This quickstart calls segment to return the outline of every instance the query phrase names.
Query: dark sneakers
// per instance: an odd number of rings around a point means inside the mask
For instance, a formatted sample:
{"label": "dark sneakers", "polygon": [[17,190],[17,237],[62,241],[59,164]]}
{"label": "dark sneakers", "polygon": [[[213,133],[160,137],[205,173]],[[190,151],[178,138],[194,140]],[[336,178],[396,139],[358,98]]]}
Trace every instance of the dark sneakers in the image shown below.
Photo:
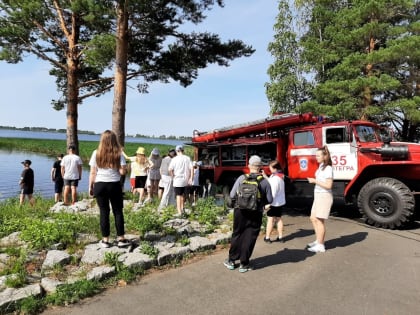
{"label": "dark sneakers", "polygon": [[102,240],[99,242],[102,248],[109,248],[113,245],[112,244],[106,241]]}
{"label": "dark sneakers", "polygon": [[117,241],[119,242],[118,243],[117,246],[121,248],[126,247],[127,247],[132,243],[129,240],[125,239],[121,239]]}
{"label": "dark sneakers", "polygon": [[264,237],[264,242],[268,243],[272,243],[271,239],[269,238]]}
{"label": "dark sneakers", "polygon": [[248,265],[240,264],[239,268],[239,272],[242,273],[249,272],[247,271],[253,270],[253,267],[251,265],[247,264]]}
{"label": "dark sneakers", "polygon": [[275,241],[275,242],[279,242],[284,243],[284,239],[282,238],[277,237]]}
{"label": "dark sneakers", "polygon": [[232,261],[228,259],[226,259],[223,263],[225,267],[226,265],[227,269],[232,270],[236,269],[235,268],[235,263]]}

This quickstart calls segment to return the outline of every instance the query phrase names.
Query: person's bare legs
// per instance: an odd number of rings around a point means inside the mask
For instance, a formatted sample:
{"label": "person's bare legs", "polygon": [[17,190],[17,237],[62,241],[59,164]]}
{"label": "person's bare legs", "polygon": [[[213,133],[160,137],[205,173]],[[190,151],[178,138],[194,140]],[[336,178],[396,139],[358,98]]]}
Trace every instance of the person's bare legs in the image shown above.
{"label": "person's bare legs", "polygon": [[71,186],[71,191],[72,203],[75,204],[73,203],[77,202],[77,187],[75,186]]}
{"label": "person's bare legs", "polygon": [[314,228],[316,236],[316,241],[317,239],[318,244],[324,244],[326,230],[325,227],[325,220],[320,218],[314,217],[312,217],[310,218]]}
{"label": "person's bare legs", "polygon": [[138,188],[139,196],[139,203],[142,203],[144,198],[144,193],[145,189],[143,188]]}
{"label": "person's bare legs", "polygon": [[183,214],[184,204],[184,196],[182,195],[178,195],[177,194],[176,199],[178,214],[181,215]]}
{"label": "person's bare legs", "polygon": [[34,206],[35,204],[35,199],[32,194],[29,194],[28,197],[29,202],[31,206]]}
{"label": "person's bare legs", "polygon": [[276,220],[277,226],[278,238],[280,239],[284,236],[282,235],[283,233],[283,222],[281,217],[277,217]]}
{"label": "person's bare legs", "polygon": [[265,238],[268,239],[269,239],[274,225],[274,218],[272,217],[267,217],[266,234]]}
{"label": "person's bare legs", "polygon": [[71,186],[68,185],[64,186],[63,199],[64,204],[69,204],[69,199],[70,187]]}

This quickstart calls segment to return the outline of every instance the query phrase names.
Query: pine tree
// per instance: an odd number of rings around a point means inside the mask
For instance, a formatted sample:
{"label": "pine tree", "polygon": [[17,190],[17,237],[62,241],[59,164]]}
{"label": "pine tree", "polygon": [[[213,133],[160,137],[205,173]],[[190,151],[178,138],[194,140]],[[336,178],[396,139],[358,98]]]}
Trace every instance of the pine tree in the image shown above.
{"label": "pine tree", "polygon": [[335,0],[314,0],[309,4],[310,16],[308,23],[308,30],[300,42],[304,51],[303,55],[305,62],[316,73],[313,99],[302,104],[299,110],[307,110],[347,119],[367,119],[392,125],[404,140],[414,140],[415,131],[420,122],[419,67],[420,61],[419,56],[420,38],[418,17],[419,13],[419,2],[414,0],[355,0],[351,1]]}
{"label": "pine tree", "polygon": [[268,50],[275,59],[273,64],[268,67],[268,73],[271,81],[265,84],[267,97],[269,101],[271,109],[271,114],[278,112],[291,112],[304,100],[306,95],[305,90],[309,88],[307,82],[303,76],[300,64],[300,50],[297,40],[297,36],[294,30],[294,20],[287,0],[280,0],[278,8],[279,10],[274,28],[275,30],[274,41],[269,43]]}

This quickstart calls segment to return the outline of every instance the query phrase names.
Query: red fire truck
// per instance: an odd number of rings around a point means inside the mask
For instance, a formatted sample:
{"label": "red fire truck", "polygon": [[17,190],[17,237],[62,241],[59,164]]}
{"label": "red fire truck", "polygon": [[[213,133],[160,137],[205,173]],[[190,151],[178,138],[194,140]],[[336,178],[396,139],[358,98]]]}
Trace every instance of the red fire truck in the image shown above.
{"label": "red fire truck", "polygon": [[411,143],[391,142],[389,137],[383,136],[383,128],[371,122],[358,120],[350,121],[331,122],[321,117],[316,117],[310,113],[303,114],[282,114],[255,121],[205,132],[194,131],[192,142],[195,160],[201,161],[200,172],[201,183],[208,178],[216,184],[223,187],[224,194],[228,193],[237,177],[247,171],[247,162],[250,156],[258,154],[265,165],[264,170],[269,174],[268,163],[272,160],[278,159],[284,170],[286,181],[286,194],[288,202],[294,200],[310,200],[313,196],[313,185],[308,184],[307,177],[313,177],[318,165],[315,158],[316,149],[327,144],[332,156],[334,176],[333,190],[336,202],[342,201],[346,204],[356,204],[367,223],[380,227],[389,228],[399,227],[410,221],[416,211],[416,201],[420,193],[420,144]]}

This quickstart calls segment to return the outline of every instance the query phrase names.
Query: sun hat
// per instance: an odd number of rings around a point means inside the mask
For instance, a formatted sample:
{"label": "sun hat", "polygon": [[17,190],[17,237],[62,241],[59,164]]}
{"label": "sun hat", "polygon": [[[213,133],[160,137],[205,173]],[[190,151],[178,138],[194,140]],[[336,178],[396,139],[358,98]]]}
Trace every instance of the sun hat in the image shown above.
{"label": "sun hat", "polygon": [[176,151],[184,151],[184,146],[182,145],[177,145],[176,147]]}
{"label": "sun hat", "polygon": [[257,166],[261,166],[262,164],[261,158],[259,157],[260,156],[254,155],[250,157],[249,161],[249,165]]}
{"label": "sun hat", "polygon": [[138,147],[137,152],[136,150],[136,154],[140,154],[145,155],[145,149],[142,147]]}
{"label": "sun hat", "polygon": [[24,164],[31,165],[31,160],[27,160],[27,159],[23,161],[22,160],[21,164],[26,165]]}
{"label": "sun hat", "polygon": [[152,152],[150,153],[153,155],[160,155],[160,152],[158,148],[153,148]]}

